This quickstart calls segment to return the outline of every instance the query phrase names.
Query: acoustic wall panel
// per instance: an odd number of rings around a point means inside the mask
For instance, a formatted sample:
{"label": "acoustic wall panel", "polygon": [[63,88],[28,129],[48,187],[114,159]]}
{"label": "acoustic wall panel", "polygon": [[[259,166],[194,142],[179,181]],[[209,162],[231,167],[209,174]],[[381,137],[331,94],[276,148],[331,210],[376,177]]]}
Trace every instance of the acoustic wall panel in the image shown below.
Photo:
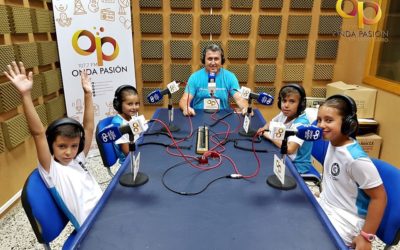
{"label": "acoustic wall panel", "polygon": [[5,145],[3,133],[1,128],[0,130],[0,154],[4,152],[5,150]]}
{"label": "acoustic wall panel", "polygon": [[3,70],[4,72],[7,68],[7,65],[16,60],[14,49],[15,48],[11,45],[0,45],[0,75],[3,75]]}
{"label": "acoustic wall panel", "polygon": [[258,40],[256,43],[256,52],[255,50],[256,55],[256,59],[276,59],[278,55],[279,44],[279,40]]}
{"label": "acoustic wall panel", "polygon": [[261,9],[281,9],[283,6],[283,0],[261,0],[259,4]]}
{"label": "acoustic wall panel", "polygon": [[276,64],[260,64],[262,65],[257,65],[255,66],[254,79],[255,83],[271,83],[275,81],[276,75]]}
{"label": "acoustic wall panel", "polygon": [[43,83],[44,85],[44,80],[43,75],[39,74],[34,74],[33,77],[33,84],[31,93],[32,97],[33,101],[34,100],[43,95],[42,88]]}
{"label": "acoustic wall panel", "polygon": [[264,92],[270,94],[271,96],[275,96],[276,92],[276,88],[273,86],[256,86],[254,89],[255,92],[258,93]]}
{"label": "acoustic wall panel", "polygon": [[35,107],[35,108],[43,125],[46,127],[48,126],[47,117],[46,107],[45,104],[41,104]]}
{"label": "acoustic wall panel", "polygon": [[249,34],[251,30],[251,22],[252,16],[250,15],[231,15],[229,18],[229,33],[232,34]]}
{"label": "acoustic wall panel", "polygon": [[144,59],[162,59],[163,57],[163,41],[161,40],[142,40],[141,43],[141,57]]}
{"label": "acoustic wall panel", "polygon": [[285,64],[283,67],[283,81],[287,81],[300,82],[304,80],[305,69],[305,65],[303,64]]}
{"label": "acoustic wall panel", "polygon": [[260,15],[259,17],[258,28],[258,34],[261,35],[279,35],[281,31],[282,17],[283,16],[277,15]]}
{"label": "acoustic wall panel", "polygon": [[221,34],[222,28],[222,15],[201,15],[200,18],[200,33],[203,34]]}
{"label": "acoustic wall panel", "polygon": [[34,43],[22,43],[14,45],[14,50],[16,54],[16,61],[22,61],[24,64],[26,68],[31,68],[39,65],[38,44]]}
{"label": "acoustic wall panel", "polygon": [[142,92],[143,104],[146,105],[151,105],[158,106],[163,105],[163,101],[155,102],[156,103],[151,103],[147,100],[147,96],[153,91],[158,90],[156,89],[160,89],[161,88],[151,87],[144,87],[142,88]]}
{"label": "acoustic wall panel", "polygon": [[192,9],[193,7],[193,0],[170,0],[170,7],[173,9]]}
{"label": "acoustic wall panel", "polygon": [[221,9],[223,5],[223,0],[201,0],[201,8],[206,8]]}
{"label": "acoustic wall panel", "polygon": [[330,80],[333,78],[334,68],[334,64],[322,63],[318,64],[315,64],[314,67],[313,79],[316,80]]}
{"label": "acoustic wall panel", "polygon": [[64,95],[61,95],[57,97],[52,99],[45,103],[47,120],[48,124],[49,124],[55,120],[65,116],[66,112],[65,103],[65,99]]}
{"label": "acoustic wall panel", "polygon": [[52,24],[50,18],[49,11],[44,9],[30,9],[31,13],[32,22],[33,28],[33,32],[36,33],[40,33],[51,32],[52,30]]}
{"label": "acoustic wall panel", "polygon": [[171,64],[171,66],[170,70],[171,70],[170,74],[171,76],[170,81],[174,81],[173,80],[180,82],[187,82],[189,78],[192,73],[192,70],[191,65],[187,64]]}
{"label": "acoustic wall panel", "polygon": [[162,8],[162,0],[140,0],[139,3],[139,7],[142,8]]}
{"label": "acoustic wall panel", "polygon": [[184,93],[185,89],[185,87],[180,87],[178,91],[174,93],[173,94],[171,98],[172,98],[172,103],[176,105],[180,103],[179,102],[181,98]]}
{"label": "acoustic wall panel", "polygon": [[49,13],[50,24],[51,28],[50,26],[50,31],[51,33],[55,33],[56,32],[55,28],[56,30],[55,26],[54,15],[53,11],[49,11],[48,13]]}
{"label": "acoustic wall panel", "polygon": [[11,29],[12,33],[20,34],[23,33],[32,33],[33,31],[32,22],[29,8],[19,7],[14,6],[10,7],[10,12],[12,16],[12,22]]}
{"label": "acoustic wall panel", "polygon": [[326,88],[320,87],[313,87],[311,92],[311,96],[314,97],[325,98],[326,96]]}
{"label": "acoustic wall panel", "polygon": [[141,33],[160,34],[164,33],[163,32],[163,19],[162,14],[157,14],[141,13],[140,16],[140,21]]}
{"label": "acoustic wall panel", "polygon": [[247,64],[231,64],[227,66],[227,69],[233,72],[236,76],[239,82],[243,84],[247,84],[248,80],[249,72],[249,65]]}
{"label": "acoustic wall panel", "polygon": [[143,82],[163,82],[163,69],[162,64],[143,64],[141,65],[142,71],[142,78]]}
{"label": "acoustic wall panel", "polygon": [[302,59],[306,58],[307,54],[308,44],[308,40],[287,40],[286,43],[285,54],[285,58],[290,59]]}
{"label": "acoustic wall panel", "polygon": [[249,50],[249,40],[229,40],[228,43],[228,58],[231,59],[246,59],[248,58]]}
{"label": "acoustic wall panel", "polygon": [[0,23],[0,34],[7,34],[11,33],[10,25],[11,21],[10,19],[11,19],[10,15],[8,13],[7,9],[8,7],[4,5],[0,5],[0,20],[2,20]]}
{"label": "acoustic wall panel", "polygon": [[341,30],[343,18],[337,15],[322,15],[319,17],[319,21],[318,34],[325,35],[330,35],[339,34]]}
{"label": "acoustic wall panel", "polygon": [[42,89],[43,95],[48,95],[52,93],[57,92],[61,87],[61,78],[60,69],[55,69],[47,71],[41,73],[41,76],[42,74],[44,80],[44,84],[42,85]]}
{"label": "acoustic wall panel", "polygon": [[24,115],[20,114],[7,120],[1,123],[2,131],[4,138],[5,143],[7,148],[10,150],[14,148],[20,144],[24,142],[24,140],[30,136],[26,119]]}
{"label": "acoustic wall panel", "polygon": [[171,58],[174,59],[191,59],[193,56],[193,48],[192,41],[190,40],[171,40],[170,43],[170,50]]}
{"label": "acoustic wall panel", "polygon": [[173,34],[190,34],[192,33],[193,25],[193,15],[189,14],[171,14],[170,17],[170,32]]}
{"label": "acoustic wall panel", "polygon": [[22,103],[21,101],[21,97],[18,91],[10,81],[6,81],[8,82],[1,83],[0,86],[0,112],[4,112],[9,111],[16,108],[16,107]]}
{"label": "acoustic wall panel", "polygon": [[55,41],[44,41],[42,42],[37,42],[38,53],[39,61],[39,65],[46,65],[60,61],[59,60],[57,44]]}
{"label": "acoustic wall panel", "polygon": [[290,0],[290,8],[293,9],[312,9],[314,2],[314,0]]}
{"label": "acoustic wall panel", "polygon": [[337,0],[321,0],[321,9],[335,9],[336,7]]}
{"label": "acoustic wall panel", "polygon": [[288,29],[287,33],[293,35],[307,35],[310,33],[311,27],[312,16],[309,15],[305,16],[294,15],[290,15],[289,17],[288,24]]}
{"label": "acoustic wall panel", "polygon": [[319,59],[335,59],[337,55],[338,48],[339,42],[338,40],[317,40],[316,45],[316,58]]}
{"label": "acoustic wall panel", "polygon": [[224,49],[221,41],[213,40],[214,41],[206,40],[202,40],[204,41],[200,41],[200,58],[202,58],[204,51],[204,50],[207,46],[211,44],[215,44],[219,46],[219,47],[223,49],[224,53],[225,60],[227,56],[225,49]]}
{"label": "acoustic wall panel", "polygon": [[253,5],[253,0],[231,0],[231,8],[236,9],[234,8],[243,9],[251,9]]}

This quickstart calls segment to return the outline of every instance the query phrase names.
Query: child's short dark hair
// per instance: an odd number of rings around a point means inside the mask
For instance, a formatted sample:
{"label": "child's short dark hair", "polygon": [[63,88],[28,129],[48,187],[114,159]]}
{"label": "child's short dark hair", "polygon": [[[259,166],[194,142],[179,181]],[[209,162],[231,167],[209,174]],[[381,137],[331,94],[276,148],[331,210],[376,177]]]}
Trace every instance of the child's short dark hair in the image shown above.
{"label": "child's short dark hair", "polygon": [[306,108],[306,96],[304,88],[300,85],[293,83],[292,83],[282,87],[279,92],[277,106],[278,104],[278,108],[281,109],[281,101],[287,96],[291,94],[298,94],[300,97],[299,103],[297,111],[297,115],[299,116]]}
{"label": "child's short dark hair", "polygon": [[78,150],[78,154],[83,151],[83,150],[85,143],[85,134],[83,126],[77,121],[71,118],[63,118],[56,120],[49,125],[46,131],[46,135],[49,147],[51,154],[53,154],[53,144],[57,136],[65,136],[69,138],[73,138],[80,137],[80,141]]}
{"label": "child's short dark hair", "polygon": [[120,113],[122,112],[122,103],[126,95],[138,95],[138,91],[137,90],[134,86],[130,85],[122,85],[116,89],[113,101],[113,106],[116,111]]}

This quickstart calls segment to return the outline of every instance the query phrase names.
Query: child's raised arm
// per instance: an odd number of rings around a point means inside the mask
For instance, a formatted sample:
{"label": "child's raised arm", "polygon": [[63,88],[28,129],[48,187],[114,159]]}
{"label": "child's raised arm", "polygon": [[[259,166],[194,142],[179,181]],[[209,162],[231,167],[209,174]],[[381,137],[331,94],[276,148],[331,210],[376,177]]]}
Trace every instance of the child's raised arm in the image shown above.
{"label": "child's raised arm", "polygon": [[93,104],[92,91],[91,80],[88,75],[86,69],[81,70],[81,80],[82,86],[84,93],[84,108],[83,125],[85,132],[85,144],[84,149],[83,151],[85,155],[87,155],[90,149],[94,131],[94,108]]}
{"label": "child's raised arm", "polygon": [[31,71],[27,76],[23,63],[21,61],[17,66],[17,62],[12,62],[11,65],[7,65],[8,71],[3,72],[6,76],[13,84],[17,88],[20,93],[22,97],[23,108],[30,132],[34,139],[35,144],[38,158],[39,162],[48,173],[50,169],[51,155],[49,147],[45,133],[45,129],[37,113],[32,100],[31,93],[32,88],[33,84],[33,75]]}

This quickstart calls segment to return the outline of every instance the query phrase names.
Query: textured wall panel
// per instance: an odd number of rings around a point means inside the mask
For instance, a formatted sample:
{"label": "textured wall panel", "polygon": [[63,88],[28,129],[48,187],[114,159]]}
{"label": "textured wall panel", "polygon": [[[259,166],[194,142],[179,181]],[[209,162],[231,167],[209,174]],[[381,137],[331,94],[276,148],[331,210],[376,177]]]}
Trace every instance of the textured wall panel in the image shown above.
{"label": "textured wall panel", "polygon": [[0,84],[0,112],[5,112],[14,109],[19,105],[23,102],[21,102],[21,97],[18,91],[10,81],[8,81]]}
{"label": "textured wall panel", "polygon": [[170,7],[173,9],[192,9],[193,7],[193,0],[170,0]]}
{"label": "textured wall panel", "polygon": [[223,0],[201,0],[201,8],[206,8],[221,9],[223,5]]}
{"label": "textured wall panel", "polygon": [[290,59],[301,59],[306,58],[307,54],[308,42],[308,40],[288,40],[286,41],[285,54],[285,58]]}
{"label": "textured wall panel", "polygon": [[161,101],[154,103],[150,103],[147,99],[147,95],[148,95],[153,91],[154,91],[158,89],[160,89],[161,88],[153,87],[143,87],[142,90],[143,104],[146,105],[158,106],[163,105],[164,99]]}
{"label": "textured wall panel", "polygon": [[259,4],[261,9],[281,9],[283,6],[283,0],[261,0]]}
{"label": "textured wall panel", "polygon": [[278,55],[279,43],[279,41],[277,40],[258,40],[256,44],[256,58],[259,59],[276,59]]}
{"label": "textured wall panel", "polygon": [[34,74],[33,77],[33,85],[31,93],[32,97],[33,101],[34,100],[43,95],[42,88],[43,83],[44,85],[44,80],[43,75],[39,74]]}
{"label": "textured wall panel", "polygon": [[334,68],[334,64],[327,64],[320,63],[322,64],[315,64],[314,67],[313,79],[316,80],[330,80],[333,78]]}
{"label": "textured wall panel", "polygon": [[181,34],[190,34],[192,33],[193,25],[193,15],[189,14],[171,14],[170,17],[170,31],[173,35],[174,33]]}
{"label": "textured wall panel", "polygon": [[258,34],[261,35],[279,35],[281,31],[282,17],[282,16],[265,15],[261,15],[259,16],[258,29]]}
{"label": "textured wall panel", "polygon": [[37,42],[38,53],[39,59],[39,65],[46,65],[60,61],[59,60],[57,44],[55,41],[44,41],[42,42]]}
{"label": "textured wall panel", "polygon": [[3,70],[4,72],[7,68],[7,65],[16,60],[14,49],[15,48],[11,45],[0,45],[0,75],[3,75]]}
{"label": "textured wall panel", "polygon": [[249,9],[251,9],[253,5],[253,0],[231,0],[231,8]]}
{"label": "textured wall panel", "polygon": [[274,64],[264,64],[260,65],[256,65],[255,67],[254,80],[256,83],[260,83],[271,82],[271,83],[275,81],[276,73],[276,65]]}
{"label": "textured wall panel", "polygon": [[52,70],[46,71],[41,73],[43,77],[44,81],[44,85],[43,83],[42,88],[43,95],[48,95],[52,93],[57,92],[61,87],[61,78],[60,69],[54,69]]}
{"label": "textured wall panel", "polygon": [[1,19],[0,26],[0,34],[7,34],[11,32],[10,26],[11,20],[10,20],[11,18],[9,14],[8,13],[7,9],[8,7],[4,5],[0,5],[0,21]]}
{"label": "textured wall panel", "polygon": [[162,34],[163,32],[163,23],[162,14],[153,14],[141,13],[140,16],[140,22],[141,32],[143,33]]}
{"label": "textured wall panel", "polygon": [[163,82],[163,68],[162,64],[143,64],[141,65],[142,71],[142,81],[145,82]]}
{"label": "textured wall panel", "polygon": [[7,148],[10,150],[14,148],[20,144],[24,142],[24,140],[30,136],[25,116],[22,114],[20,114],[7,120],[1,123],[4,139]]}
{"label": "textured wall panel", "polygon": [[162,0],[140,0],[139,3],[139,7],[142,8],[162,8]]}
{"label": "textured wall panel", "polygon": [[290,8],[295,9],[311,9],[313,7],[314,1],[312,0],[290,0]]}
{"label": "textured wall panel", "polygon": [[1,128],[0,130],[0,154],[4,152],[5,150],[5,145],[3,133]]}
{"label": "textured wall panel", "polygon": [[232,40],[228,41],[228,58],[233,59],[246,59],[248,58],[249,50],[249,40]]}
{"label": "textured wall panel", "polygon": [[318,33],[324,35],[328,35],[339,34],[340,30],[341,32],[342,22],[343,18],[337,15],[321,15],[319,19],[319,24]]}
{"label": "textured wall panel", "polygon": [[56,29],[55,31],[55,26],[54,15],[53,11],[49,11],[49,15],[51,27],[50,30],[51,33],[55,33]]}
{"label": "textured wall panel", "polygon": [[315,87],[313,88],[312,89],[311,95],[312,97],[316,97],[325,98],[326,96],[326,88],[319,87]]}
{"label": "textured wall panel", "polygon": [[141,43],[141,57],[144,59],[162,59],[163,57],[163,41],[161,40],[142,40]]}
{"label": "textured wall panel", "polygon": [[200,18],[200,33],[203,34],[221,34],[222,26],[222,15],[201,15]]}
{"label": "textured wall panel", "polygon": [[256,93],[265,92],[273,96],[275,96],[276,90],[277,89],[273,86],[256,86],[254,89],[254,90]]}
{"label": "textured wall panel", "polygon": [[224,49],[221,41],[213,40],[214,41],[204,40],[204,41],[200,41],[200,59],[201,59],[203,52],[206,47],[211,44],[215,44],[219,46],[219,47],[223,49],[224,53],[225,60],[227,55],[225,52],[225,49]]}
{"label": "textured wall panel", "polygon": [[33,31],[32,22],[29,8],[26,8],[13,6],[11,7],[10,8],[10,12],[13,18],[12,19],[13,21],[11,27],[12,33],[20,34],[21,33],[32,33]]}
{"label": "textured wall panel", "polygon": [[42,123],[46,128],[48,124],[47,119],[47,115],[46,108],[45,104],[40,104],[42,105],[39,105],[35,107],[36,111],[37,112]]}
{"label": "textured wall panel", "polygon": [[249,34],[251,29],[251,22],[252,16],[250,15],[231,15],[229,18],[229,33],[232,34]]}
{"label": "textured wall panel", "polygon": [[170,43],[170,50],[171,58],[174,59],[189,59],[193,58],[193,48],[192,41],[190,40],[171,40]]}
{"label": "textured wall panel", "polygon": [[171,64],[170,69],[171,70],[170,75],[171,76],[170,81],[174,81],[173,80],[180,82],[187,82],[189,78],[192,73],[192,70],[191,65],[187,64]]}
{"label": "textured wall panel", "polygon": [[22,61],[24,64],[26,68],[31,68],[39,65],[39,60],[38,47],[36,43],[20,43],[22,44],[18,44],[14,45],[14,50],[16,54],[16,60],[18,61]]}
{"label": "textured wall panel", "polygon": [[172,94],[171,99],[172,97],[172,103],[177,105],[177,103],[178,105],[181,98],[184,93],[185,87],[180,87],[178,91]]}
{"label": "textured wall panel", "polygon": [[45,102],[47,120],[48,124],[49,124],[55,120],[65,116],[66,112],[64,95],[61,95],[57,97],[48,101],[46,104]]}
{"label": "textured wall panel", "polygon": [[338,48],[339,42],[338,40],[318,40],[316,44],[316,58],[319,59],[335,59],[337,55]]}
{"label": "textured wall panel", "polygon": [[52,30],[52,23],[50,19],[50,14],[48,10],[40,9],[30,9],[31,13],[32,22],[33,28],[33,32],[36,33],[40,33],[51,32]]}
{"label": "textured wall panel", "polygon": [[288,25],[288,29],[287,33],[289,34],[298,35],[307,35],[310,33],[311,27],[312,16],[297,16],[291,15],[289,16]]}
{"label": "textured wall panel", "polygon": [[305,66],[304,64],[285,64],[283,68],[283,81],[289,81],[300,82],[304,80]]}
{"label": "textured wall panel", "polygon": [[335,9],[336,7],[337,0],[321,0],[321,9]]}
{"label": "textured wall panel", "polygon": [[249,72],[249,65],[247,64],[232,64],[228,65],[227,69],[233,72],[236,76],[239,82],[243,84],[247,84],[248,80]]}

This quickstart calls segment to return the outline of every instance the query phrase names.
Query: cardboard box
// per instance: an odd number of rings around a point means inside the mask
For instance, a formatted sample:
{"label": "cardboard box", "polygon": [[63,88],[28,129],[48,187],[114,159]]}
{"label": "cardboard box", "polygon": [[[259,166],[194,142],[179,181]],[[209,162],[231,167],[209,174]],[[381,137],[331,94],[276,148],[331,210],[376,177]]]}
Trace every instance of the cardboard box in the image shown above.
{"label": "cardboard box", "polygon": [[369,157],[378,158],[379,158],[381,145],[382,141],[382,137],[376,134],[370,133],[371,134],[361,135],[356,137],[357,140],[362,147],[365,152],[369,155]]}
{"label": "cardboard box", "polygon": [[326,96],[327,97],[337,94],[343,94],[347,95],[351,97],[355,100],[357,107],[357,118],[374,118],[375,103],[376,99],[377,89],[368,88],[363,86],[354,85],[350,85],[340,81],[337,82],[331,83],[327,85]]}

